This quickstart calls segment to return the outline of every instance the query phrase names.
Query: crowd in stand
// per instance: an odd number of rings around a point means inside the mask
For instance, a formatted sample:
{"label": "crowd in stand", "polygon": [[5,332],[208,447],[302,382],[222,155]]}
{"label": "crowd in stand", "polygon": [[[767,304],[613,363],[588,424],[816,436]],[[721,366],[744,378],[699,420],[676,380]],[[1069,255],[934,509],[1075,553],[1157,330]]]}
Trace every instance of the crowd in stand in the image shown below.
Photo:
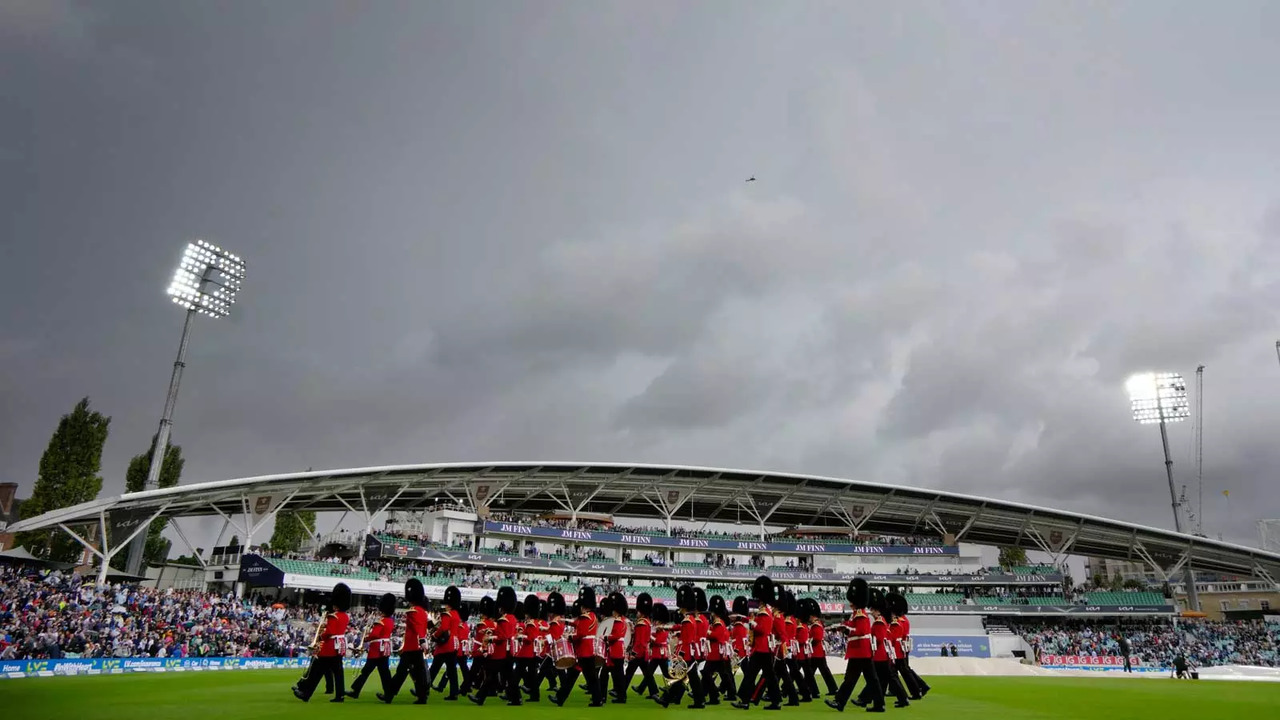
{"label": "crowd in stand", "polygon": [[1010,628],[1024,637],[1039,657],[1044,655],[1105,656],[1122,657],[1121,638],[1125,639],[1133,656],[1152,666],[1171,667],[1176,656],[1183,655],[1192,667],[1231,664],[1280,667],[1280,625],[1259,621],[1213,621],[1201,620],[1183,621],[1176,624],[1160,621],[1135,621],[1118,624],[1102,624],[1090,621],[1067,619],[1048,621],[1026,619],[1008,622]]}
{"label": "crowd in stand", "polygon": [[57,571],[34,572],[18,567],[0,567],[0,659],[163,657],[294,656],[309,643],[316,619],[315,611],[203,591],[163,590],[117,585],[98,587],[77,574]]}

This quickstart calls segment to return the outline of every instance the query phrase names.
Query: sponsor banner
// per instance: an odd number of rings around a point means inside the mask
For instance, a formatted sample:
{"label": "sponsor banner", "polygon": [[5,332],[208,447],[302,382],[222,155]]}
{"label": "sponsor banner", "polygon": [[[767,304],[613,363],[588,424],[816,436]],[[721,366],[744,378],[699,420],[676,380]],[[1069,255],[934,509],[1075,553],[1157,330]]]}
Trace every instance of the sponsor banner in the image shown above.
{"label": "sponsor banner", "polygon": [[134,509],[132,510],[117,510],[109,513],[107,525],[109,545],[114,548],[120,545],[141,525],[146,522],[154,510],[148,509]]}
{"label": "sponsor banner", "polygon": [[941,656],[943,646],[947,648],[946,656],[950,657],[950,646],[955,645],[957,657],[971,657],[986,658],[991,657],[989,641],[986,635],[963,636],[947,635],[920,635],[912,634],[913,647],[910,654],[913,658]]}
{"label": "sponsor banner", "polygon": [[[13,678],[113,674],[139,672],[169,672],[223,670],[302,669],[310,665],[310,657],[285,658],[271,657],[200,657],[196,658],[121,658],[0,661],[0,678]],[[363,658],[344,659],[344,667],[358,670],[365,663]],[[398,658],[393,657],[390,662],[393,667],[398,663]]]}
{"label": "sponsor banner", "polygon": [[[387,540],[370,542],[366,540],[365,559],[396,558],[495,567],[502,567],[551,572],[555,574],[581,574],[654,578],[658,579],[725,580],[750,583],[760,574],[760,570],[751,568],[675,567],[640,564],[594,563],[442,550],[405,544]],[[1029,585],[1061,582],[1057,575],[916,575],[829,573],[790,571],[769,571],[769,576],[777,581],[845,585],[854,577],[862,577],[871,584],[919,586],[982,585]]]}
{"label": "sponsor banner", "polygon": [[530,526],[486,520],[483,524],[484,533],[506,536],[515,536],[565,541],[696,550],[717,550],[797,554],[884,555],[905,556],[921,556],[925,555],[958,556],[958,546],[892,546],[837,543],[825,541],[802,541],[790,542],[672,537],[590,530]]}
{"label": "sponsor banner", "polygon": [[919,614],[1045,615],[1092,615],[1145,614],[1170,614],[1175,611],[1173,605],[1161,606],[1094,606],[1072,605],[913,605],[911,612]]}
{"label": "sponsor banner", "polygon": [[[1055,669],[1089,670],[1102,671],[1123,671],[1124,665],[1124,657],[1116,656],[1059,655],[1048,655],[1042,654],[1040,658],[1040,666]],[[1130,656],[1131,668],[1134,672],[1169,672],[1169,668],[1155,665],[1149,665],[1138,656]]]}
{"label": "sponsor banner", "polygon": [[253,587],[282,587],[285,579],[284,573],[259,555],[247,554],[240,557],[238,581]]}

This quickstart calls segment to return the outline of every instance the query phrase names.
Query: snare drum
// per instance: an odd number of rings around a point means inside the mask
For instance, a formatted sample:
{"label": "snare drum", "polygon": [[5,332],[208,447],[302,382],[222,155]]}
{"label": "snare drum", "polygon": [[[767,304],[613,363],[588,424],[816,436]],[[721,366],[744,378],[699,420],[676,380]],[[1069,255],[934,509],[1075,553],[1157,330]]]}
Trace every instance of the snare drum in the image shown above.
{"label": "snare drum", "polygon": [[552,641],[550,647],[550,655],[556,668],[561,669],[569,669],[575,666],[577,661],[574,653],[572,641],[566,637],[562,637],[561,639]]}

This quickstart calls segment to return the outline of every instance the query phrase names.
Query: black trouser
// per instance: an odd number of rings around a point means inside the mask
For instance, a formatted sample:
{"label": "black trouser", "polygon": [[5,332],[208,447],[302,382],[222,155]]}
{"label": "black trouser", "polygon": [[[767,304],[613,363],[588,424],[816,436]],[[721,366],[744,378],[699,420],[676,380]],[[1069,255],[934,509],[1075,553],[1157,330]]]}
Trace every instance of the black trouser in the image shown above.
{"label": "black trouser", "polygon": [[796,686],[794,680],[791,675],[791,666],[787,659],[779,657],[775,657],[774,664],[774,670],[777,676],[779,685],[782,695],[786,697],[789,705],[794,705],[799,703]]}
{"label": "black trouser", "polygon": [[904,656],[896,659],[893,663],[893,666],[906,688],[912,699],[920,699],[929,687],[923,680],[909,665],[908,657]]}
{"label": "black trouser", "polygon": [[[643,674],[643,678],[636,690],[643,695],[656,695],[661,691],[655,679],[659,671],[664,678],[669,672],[669,663],[667,658],[653,658],[646,660],[632,660],[632,667],[638,666]],[[634,670],[629,669],[627,682],[630,683],[630,678]]]}
{"label": "black trouser", "polygon": [[392,678],[389,666],[389,657],[384,656],[379,658],[367,658],[358,676],[353,682],[350,689],[349,695],[355,697],[359,695],[369,676],[377,669],[384,694],[386,693],[391,684]]}
{"label": "black trouser", "polygon": [[626,660],[622,658],[611,658],[607,660],[605,675],[602,678],[602,691],[607,695],[607,690],[605,690],[604,677],[608,678],[613,687],[613,695],[616,703],[625,703],[627,699],[628,682],[626,672]]}
{"label": "black trouser", "polygon": [[1132,668],[1131,663],[1130,656],[1126,654],[1123,659],[1124,659],[1124,672],[1132,673]]}
{"label": "black trouser", "polygon": [[849,658],[843,678],[833,701],[842,709],[850,698],[860,677],[865,680],[865,685],[859,699],[865,698],[877,708],[883,708],[884,702],[880,683],[876,673],[873,661],[869,658]]}
{"label": "black trouser", "polygon": [[826,686],[828,695],[833,695],[836,693],[838,686],[829,667],[826,656],[815,657],[810,659],[810,664],[813,671],[811,674],[811,690],[815,697],[820,694],[816,678],[817,675],[821,675]]}
{"label": "black trouser", "polygon": [[788,671],[792,679],[800,700],[804,702],[811,702],[811,695],[808,676],[806,675],[805,668],[806,660],[801,660],[793,657],[786,660]]}
{"label": "black trouser", "polygon": [[447,681],[451,697],[456,697],[459,692],[457,673],[458,663],[458,656],[456,652],[434,654],[430,669],[429,680],[434,686],[437,673],[443,668],[446,676],[441,679],[438,689],[442,691]]}
{"label": "black trouser", "polygon": [[416,702],[425,703],[428,696],[430,687],[423,652],[419,651],[402,651],[396,672],[393,677],[389,689],[384,689],[384,698],[389,703],[401,689],[407,677],[412,678],[414,689],[418,698]]}
{"label": "black trouser", "polygon": [[306,698],[310,698],[322,678],[334,688],[335,699],[341,699],[345,694],[343,672],[342,657],[338,656],[314,657],[306,674],[296,685]]}
{"label": "black trouser", "polygon": [[567,671],[561,682],[557,699],[558,703],[563,703],[574,688],[579,675],[583,676],[587,685],[587,692],[593,705],[604,702],[599,690],[599,671],[597,667],[597,659],[595,655],[583,657],[579,657],[577,665]]}
{"label": "black trouser", "polygon": [[761,679],[761,685],[768,698],[770,704],[776,706],[780,704],[780,696],[777,676],[775,672],[773,655],[769,652],[753,652],[748,659],[743,679],[738,690],[739,704],[751,703],[755,695],[757,674]]}
{"label": "black trouser", "polygon": [[[486,697],[503,693],[510,702],[516,702],[520,700],[518,683],[513,680],[513,660],[509,658],[489,658],[484,661],[484,681],[476,698],[482,703]],[[515,696],[511,696],[514,690]]]}
{"label": "black trouser", "polygon": [[704,693],[701,679],[702,671],[702,661],[698,659],[686,659],[688,670],[685,679],[681,682],[669,683],[663,697],[663,703],[679,705],[687,688],[695,706],[702,706],[704,702]]}
{"label": "black trouser", "polygon": [[[902,686],[897,680],[895,670],[892,662],[887,660],[875,661],[874,670],[881,687],[880,702],[889,694],[894,695],[898,704],[903,705],[908,704],[908,697]],[[860,694],[859,699],[865,701],[869,701],[868,687]]]}
{"label": "black trouser", "polygon": [[508,697],[514,696],[517,700],[521,698],[520,692],[522,687],[530,693],[530,699],[535,701],[540,699],[539,689],[540,683],[539,670],[541,659],[536,657],[524,657],[515,659],[513,672],[508,687]]}
{"label": "black trouser", "polygon": [[553,659],[549,656],[541,659],[538,674],[531,682],[535,688],[539,686],[542,679],[548,680],[548,690],[551,692],[556,692],[562,675],[562,671],[556,667]]}
{"label": "black trouser", "polygon": [[732,701],[736,700],[730,661],[726,659],[706,661],[702,673],[702,683],[711,703],[718,703],[720,694],[724,694],[727,700]]}
{"label": "black trouser", "polygon": [[462,694],[467,694],[474,688],[480,687],[483,683],[483,679],[485,671],[484,664],[484,659],[481,657],[472,657],[463,672],[463,681],[459,691]]}

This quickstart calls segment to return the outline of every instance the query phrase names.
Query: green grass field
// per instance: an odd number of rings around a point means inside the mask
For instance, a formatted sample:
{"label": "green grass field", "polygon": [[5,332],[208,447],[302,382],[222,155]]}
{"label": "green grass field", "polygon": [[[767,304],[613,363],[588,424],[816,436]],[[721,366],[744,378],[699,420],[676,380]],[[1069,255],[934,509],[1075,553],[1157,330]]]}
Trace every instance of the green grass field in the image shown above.
{"label": "green grass field", "polygon": [[[445,712],[455,718],[509,716],[529,720],[557,720],[607,716],[611,719],[648,717],[677,710],[664,710],[633,695],[626,705],[609,704],[603,709],[586,708],[582,697],[572,697],[563,709],[545,701],[512,708],[493,698],[482,708],[464,700],[446,703],[435,693],[427,706],[413,706],[406,691],[391,707],[375,701],[374,694],[379,688],[375,675],[362,699],[334,705],[318,695],[307,705],[293,698],[289,689],[300,673],[293,671],[236,671],[39,678],[0,680],[0,705],[6,717],[83,717],[98,720],[148,720],[155,717],[200,720],[231,717],[237,720],[308,718],[405,718]],[[1161,720],[1280,717],[1280,684],[1239,682],[1175,681],[1168,679],[936,677],[929,679],[934,689],[926,699],[899,711],[890,707],[884,717],[899,715],[914,718],[1006,720],[1098,720],[1102,718],[1157,718]],[[817,702],[784,710],[773,717],[803,718],[834,717],[839,714]],[[743,712],[723,705],[698,711],[701,715],[725,718],[744,716]],[[849,705],[844,715],[865,715],[861,709]]]}

